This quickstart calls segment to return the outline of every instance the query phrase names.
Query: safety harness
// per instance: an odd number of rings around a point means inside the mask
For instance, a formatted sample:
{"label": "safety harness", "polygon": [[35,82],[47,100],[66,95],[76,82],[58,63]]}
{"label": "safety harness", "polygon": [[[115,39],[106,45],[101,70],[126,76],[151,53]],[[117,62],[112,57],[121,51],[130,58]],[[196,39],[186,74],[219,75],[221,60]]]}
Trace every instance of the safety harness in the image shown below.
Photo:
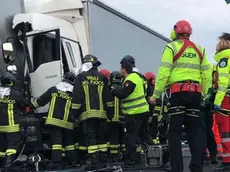
{"label": "safety harness", "polygon": [[[200,92],[202,91],[201,87],[199,83],[194,81],[188,80],[189,81],[184,81],[172,84],[170,88],[171,93],[182,92],[180,91],[193,92]],[[198,49],[194,43],[187,39],[181,39],[182,43],[183,41],[183,45],[182,47],[179,51],[173,58],[173,63],[177,61],[184,52],[187,49],[185,48],[191,47],[196,51],[200,59],[200,63],[202,62],[203,58],[203,56],[199,49]]]}

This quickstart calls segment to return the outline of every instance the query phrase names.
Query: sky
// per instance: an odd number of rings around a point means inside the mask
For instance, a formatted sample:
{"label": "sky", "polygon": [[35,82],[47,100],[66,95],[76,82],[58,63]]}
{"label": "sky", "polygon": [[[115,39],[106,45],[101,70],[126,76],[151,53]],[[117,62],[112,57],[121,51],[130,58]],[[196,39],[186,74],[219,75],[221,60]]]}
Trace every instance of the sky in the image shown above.
{"label": "sky", "polygon": [[[185,20],[189,21],[193,29],[193,33],[191,37],[191,40],[200,45],[205,47],[207,55],[210,61],[214,62],[213,57],[215,53],[215,49],[218,38],[222,32],[230,32],[230,5],[226,4],[225,0],[163,0],[159,1],[153,0],[101,0],[114,8],[132,18],[154,30],[163,35],[169,38],[173,27],[178,20]],[[25,1],[29,1],[35,3],[35,0],[26,0]],[[37,1],[49,1],[47,0],[36,0]]]}
{"label": "sky", "polygon": [[214,62],[213,57],[215,53],[215,49],[218,38],[222,32],[230,32],[230,3],[228,6],[224,0],[164,0],[160,1],[152,0],[101,0],[123,13],[145,25],[163,35],[169,38],[174,25],[179,20],[185,20],[189,21],[193,29],[193,33],[191,37],[191,40],[202,46],[206,48],[206,52],[208,57],[210,61]]}

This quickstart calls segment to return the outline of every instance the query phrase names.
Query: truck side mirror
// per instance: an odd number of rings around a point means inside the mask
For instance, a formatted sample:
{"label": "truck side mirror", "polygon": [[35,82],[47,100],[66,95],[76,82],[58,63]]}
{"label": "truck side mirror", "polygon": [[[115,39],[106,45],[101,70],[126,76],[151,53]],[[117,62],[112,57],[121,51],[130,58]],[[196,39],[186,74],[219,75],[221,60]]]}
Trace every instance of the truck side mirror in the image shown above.
{"label": "truck side mirror", "polygon": [[7,64],[12,63],[14,60],[15,53],[14,52],[12,43],[8,42],[4,43],[3,42],[2,47],[4,62]]}
{"label": "truck side mirror", "polygon": [[17,69],[16,65],[9,65],[7,66],[6,67],[6,71],[14,74],[17,73]]}

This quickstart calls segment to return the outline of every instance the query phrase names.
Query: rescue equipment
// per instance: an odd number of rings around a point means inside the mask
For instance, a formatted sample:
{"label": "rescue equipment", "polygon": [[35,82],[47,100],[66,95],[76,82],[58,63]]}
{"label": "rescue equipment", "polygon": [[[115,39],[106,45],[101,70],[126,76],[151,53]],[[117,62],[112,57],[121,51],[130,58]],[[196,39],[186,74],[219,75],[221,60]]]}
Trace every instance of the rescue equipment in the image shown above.
{"label": "rescue equipment", "polygon": [[175,53],[175,56],[173,58],[173,62],[177,61],[181,56],[184,52],[186,49],[186,48],[191,47],[196,51],[200,59],[200,62],[202,62],[203,58],[203,56],[199,49],[198,49],[194,43],[189,40],[185,39],[179,39],[183,42],[183,46],[182,47],[176,55]]}
{"label": "rescue equipment", "polygon": [[172,84],[170,88],[171,92],[172,93],[170,94],[179,92],[183,91],[192,92],[197,92],[201,93],[202,91],[202,89],[199,83],[191,81],[186,81],[185,83],[181,82],[182,83],[176,83]]}

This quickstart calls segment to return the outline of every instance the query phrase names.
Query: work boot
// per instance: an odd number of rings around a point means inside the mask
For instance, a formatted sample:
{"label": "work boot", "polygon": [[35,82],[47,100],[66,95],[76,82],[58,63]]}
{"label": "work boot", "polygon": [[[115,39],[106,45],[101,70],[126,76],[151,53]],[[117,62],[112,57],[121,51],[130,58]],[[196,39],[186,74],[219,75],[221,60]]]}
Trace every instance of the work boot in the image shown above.
{"label": "work boot", "polygon": [[230,170],[230,163],[222,163],[222,164],[215,168],[214,170],[217,171],[221,171]]}
{"label": "work boot", "polygon": [[89,154],[89,156],[87,160],[86,159],[86,164],[87,164],[85,168],[84,166],[84,170],[87,171],[91,171],[97,169],[97,167],[99,163],[98,159],[99,159],[98,153],[92,153],[94,154]]}

